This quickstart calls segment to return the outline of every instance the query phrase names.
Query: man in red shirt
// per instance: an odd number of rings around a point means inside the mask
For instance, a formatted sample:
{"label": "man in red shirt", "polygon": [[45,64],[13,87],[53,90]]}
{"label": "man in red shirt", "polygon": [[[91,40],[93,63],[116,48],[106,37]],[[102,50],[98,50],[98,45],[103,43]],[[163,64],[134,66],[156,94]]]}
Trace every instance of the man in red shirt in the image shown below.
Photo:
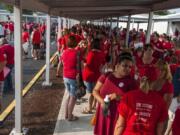
{"label": "man in red shirt", "polygon": [[35,26],[33,30],[32,37],[33,51],[33,55],[35,60],[39,59],[40,57],[40,48],[41,38],[41,34],[38,28],[38,26]]}
{"label": "man in red shirt", "polygon": [[2,99],[1,101],[3,88],[4,79],[4,75],[3,70],[6,64],[6,61],[4,56],[2,52],[0,50],[0,111],[1,109],[1,103]]}
{"label": "man in red shirt", "polygon": [[26,28],[23,29],[22,38],[22,45],[25,56],[26,57],[28,53],[29,39],[29,33],[28,33]]}
{"label": "man in red shirt", "polygon": [[14,36],[14,24],[11,20],[8,25],[9,30],[10,34],[9,32],[10,36],[10,41],[12,41]]}
{"label": "man in red shirt", "polygon": [[11,72],[14,66],[14,47],[8,44],[6,40],[7,39],[1,38],[0,41],[1,42],[0,45],[0,50],[5,57],[7,61],[6,68],[7,66],[10,70],[10,71],[6,77],[4,81],[4,92],[12,91],[13,89],[12,77]]}

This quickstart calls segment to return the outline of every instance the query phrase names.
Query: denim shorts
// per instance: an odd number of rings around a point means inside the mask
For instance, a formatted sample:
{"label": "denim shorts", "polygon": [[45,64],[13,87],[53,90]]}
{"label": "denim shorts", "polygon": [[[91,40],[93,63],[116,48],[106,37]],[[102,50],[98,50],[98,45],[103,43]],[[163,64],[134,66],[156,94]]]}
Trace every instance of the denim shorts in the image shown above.
{"label": "denim shorts", "polygon": [[68,89],[68,91],[70,95],[70,96],[74,96],[75,98],[75,93],[77,89],[77,81],[75,79],[63,78],[64,82],[64,84],[67,91]]}
{"label": "denim shorts", "polygon": [[88,82],[84,81],[85,87],[86,85],[86,90],[88,93],[92,93],[93,87],[94,89],[95,83],[93,82]]}

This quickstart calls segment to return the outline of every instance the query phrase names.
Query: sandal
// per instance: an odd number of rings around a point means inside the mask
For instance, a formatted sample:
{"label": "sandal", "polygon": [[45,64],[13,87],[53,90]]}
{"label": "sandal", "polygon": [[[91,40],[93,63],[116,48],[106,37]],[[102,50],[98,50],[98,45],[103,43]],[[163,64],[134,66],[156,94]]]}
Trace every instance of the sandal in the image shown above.
{"label": "sandal", "polygon": [[92,114],[94,113],[86,108],[84,108],[82,112],[82,114]]}
{"label": "sandal", "polygon": [[68,119],[68,121],[77,121],[79,118],[78,117],[73,115],[72,118]]}

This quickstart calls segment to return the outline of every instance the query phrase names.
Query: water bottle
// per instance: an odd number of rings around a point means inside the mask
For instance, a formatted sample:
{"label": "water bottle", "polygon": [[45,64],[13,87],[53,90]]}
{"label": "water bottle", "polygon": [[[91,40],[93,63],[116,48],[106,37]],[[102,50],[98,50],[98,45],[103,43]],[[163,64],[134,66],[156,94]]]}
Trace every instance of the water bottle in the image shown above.
{"label": "water bottle", "polygon": [[109,96],[107,94],[104,99],[105,107],[103,109],[103,115],[106,116],[109,114],[109,107],[110,103]]}

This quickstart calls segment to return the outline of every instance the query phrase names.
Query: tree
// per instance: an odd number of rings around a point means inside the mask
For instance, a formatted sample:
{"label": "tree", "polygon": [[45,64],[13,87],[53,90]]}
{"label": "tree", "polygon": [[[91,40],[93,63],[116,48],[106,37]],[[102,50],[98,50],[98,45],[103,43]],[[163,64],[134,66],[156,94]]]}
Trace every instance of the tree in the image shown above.
{"label": "tree", "polygon": [[[1,8],[6,10],[10,12],[11,13],[13,13],[13,6],[11,5],[7,5],[0,3],[0,6]],[[24,14],[32,15],[33,13],[33,11],[25,9],[23,9],[22,12]]]}
{"label": "tree", "polygon": [[163,16],[164,15],[168,15],[172,13],[167,10],[163,10],[161,11],[155,11],[154,14],[157,15]]}

